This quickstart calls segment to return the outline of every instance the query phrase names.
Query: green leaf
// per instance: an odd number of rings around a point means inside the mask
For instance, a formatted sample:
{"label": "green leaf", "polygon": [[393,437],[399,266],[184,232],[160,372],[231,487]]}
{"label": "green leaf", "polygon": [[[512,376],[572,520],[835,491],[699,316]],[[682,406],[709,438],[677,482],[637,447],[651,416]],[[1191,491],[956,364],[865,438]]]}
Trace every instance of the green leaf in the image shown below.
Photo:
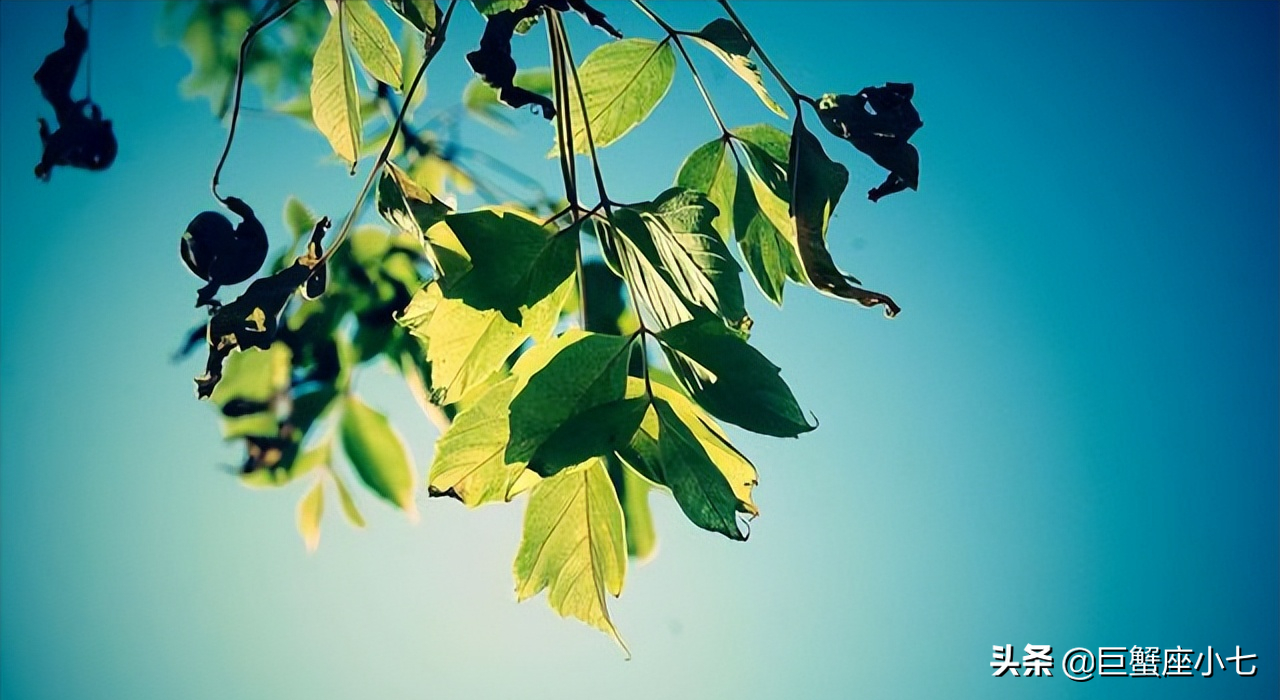
{"label": "green leaf", "polygon": [[788,116],[781,106],[769,95],[758,66],[748,58],[750,43],[734,23],[728,19],[720,18],[713,21],[697,33],[691,36],[693,40],[707,49],[721,60],[753,90],[766,107],[784,119]]}
{"label": "green leaf", "polygon": [[458,299],[444,298],[435,281],[418,293],[398,321],[414,335],[424,341],[432,372],[433,399],[439,403],[454,403],[482,384],[503,366],[508,357],[528,339],[540,342],[553,331],[565,299],[574,287],[571,276],[556,290],[531,307],[520,307],[521,323],[513,323],[497,310],[479,310]]}
{"label": "green leaf", "polygon": [[343,480],[331,469],[330,474],[337,488],[340,502],[344,515],[350,524],[357,528],[365,528],[366,522],[358,509],[351,494]]}
{"label": "green leaf", "polygon": [[510,488],[524,468],[524,462],[507,464],[504,455],[509,436],[509,408],[518,384],[516,378],[509,377],[490,388],[472,405],[457,414],[448,430],[437,440],[428,483],[428,494],[433,497],[454,497],[469,507],[475,507],[484,503],[507,501]]}
{"label": "green leaf", "polygon": [[677,378],[698,404],[716,417],[757,433],[780,437],[794,437],[817,427],[808,424],[790,389],[779,375],[780,369],[713,317],[688,322],[659,333],[658,338]]}
{"label": "green leaf", "polygon": [[513,211],[483,210],[446,216],[445,224],[462,247],[471,265],[461,273],[445,274],[441,280],[441,288],[445,297],[463,300],[471,307],[482,310],[496,309],[515,324],[521,322],[521,307],[532,306],[556,290],[574,271],[579,241],[577,226],[551,235],[536,221]]}
{"label": "green leaf", "polygon": [[614,454],[606,459],[610,478],[623,509],[628,555],[642,564],[656,555],[657,538],[649,502],[649,493],[654,487]]}
{"label": "green leaf", "polygon": [[[499,101],[498,91],[479,78],[474,78],[467,84],[463,94],[463,105],[472,116],[492,127],[504,131],[513,131],[515,124],[511,118],[512,110]],[[553,90],[553,75],[548,67],[518,70],[513,80],[513,85],[545,97],[551,97]]]}
{"label": "green leaf", "polygon": [[801,267],[793,237],[794,231],[790,213],[790,185],[787,179],[787,167],[790,137],[772,126],[761,124],[733,130],[747,156],[747,166],[740,166],[734,204],[734,227],[747,268],[763,294],[777,305],[782,304],[785,280],[789,278],[805,285],[808,281]]}
{"label": "green leaf", "polygon": [[718,211],[713,224],[723,240],[727,242],[733,229],[733,217],[736,174],[733,155],[729,148],[728,141],[717,139],[701,146],[690,154],[683,163],[676,177],[676,186],[704,193]]}
{"label": "green leaf", "polygon": [[340,427],[343,449],[360,479],[372,490],[387,501],[405,511],[412,518],[417,518],[414,500],[415,477],[406,448],[384,415],[374,410],[352,395],[345,397]]}
{"label": "green leaf", "polygon": [[416,29],[429,37],[434,34],[440,15],[440,10],[435,0],[385,0],[394,12]]}
{"label": "green leaf", "polygon": [[290,196],[286,201],[284,213],[285,224],[292,238],[295,242],[310,234],[318,218],[309,208],[294,196]]}
{"label": "green leaf", "polygon": [[228,405],[250,406],[261,409],[250,412],[241,411],[241,415],[224,415],[221,420],[223,438],[255,436],[276,436],[279,432],[279,424],[271,404],[272,400],[289,387],[292,353],[283,342],[275,342],[267,349],[248,348],[230,355],[223,368],[223,379],[215,388],[211,398],[214,404],[229,414]]}
{"label": "green leaf", "polygon": [[345,4],[339,5],[338,14],[332,18],[314,54],[310,92],[313,119],[318,129],[328,140],[337,155],[353,166],[358,158],[362,128],[359,99],[353,62],[342,33],[342,20]]}
{"label": "green leaf", "polygon": [[[586,128],[587,121],[583,116],[581,103],[585,102],[593,142],[597,149],[615,142],[648,117],[667,92],[673,81],[676,61],[667,40],[660,42],[633,38],[610,42],[601,46],[588,55],[577,72],[582,88],[581,102],[570,75],[567,91],[573,129],[574,150],[581,154],[590,154]],[[558,151],[554,148],[549,156],[554,157]]]}
{"label": "green leaf", "polygon": [[596,459],[540,482],[533,487],[525,514],[522,541],[514,563],[517,597],[523,601],[548,588],[548,604],[562,616],[572,616],[608,634],[629,654],[610,617],[605,595],[620,596],[626,572],[625,539],[622,510],[601,460]]}
{"label": "green leaf", "polygon": [[889,296],[861,288],[857,279],[839,270],[826,246],[826,234],[831,214],[848,182],[848,170],[827,156],[820,143],[798,118],[794,126],[790,152],[790,180],[792,184],[792,213],[798,254],[810,284],[824,294],[856,302],[866,307],[884,304],[886,317],[894,317],[901,309]]}
{"label": "green leaf", "polygon": [[386,163],[377,188],[377,211],[388,223],[425,244],[428,240],[426,233],[431,227],[440,222],[450,213],[450,208],[393,163]]}
{"label": "green leaf", "polygon": [[324,507],[323,480],[317,479],[312,486],[299,502],[297,508],[297,527],[306,547],[309,552],[314,552],[318,547],[320,535],[320,525]]}
{"label": "green leaf", "polygon": [[342,3],[346,12],[345,21],[352,45],[363,66],[379,81],[390,86],[398,92],[403,89],[403,76],[401,72],[403,61],[400,51],[385,24],[366,0],[353,2],[349,0]]}
{"label": "green leaf", "polygon": [[638,428],[649,406],[648,398],[617,399],[597,405],[571,416],[546,438],[529,461],[528,469],[544,477],[553,475],[564,469],[593,458],[606,456],[628,444]]}
{"label": "green leaf", "polygon": [[700,306],[723,318],[731,327],[745,331],[752,323],[746,312],[739,277],[740,268],[710,223],[717,210],[702,194],[673,187],[660,195],[657,200],[616,210],[612,218],[613,226],[605,228],[600,236],[601,247],[607,262],[626,280],[633,295],[642,301],[664,329],[693,318],[692,308]]}
{"label": "green leaf", "polygon": [[756,483],[756,472],[750,462],[730,445],[722,432],[686,397],[677,391],[655,383],[653,404],[629,446],[618,452],[622,459],[648,481],[668,487],[681,509],[695,525],[737,540],[746,539],[738,526],[737,513],[757,515],[758,511],[751,499],[751,491]]}
{"label": "green leaf", "polygon": [[472,3],[478,12],[486,16],[509,10],[517,10],[523,8],[527,5],[529,0],[472,0]]}
{"label": "green leaf", "polygon": [[[530,461],[547,440],[572,417],[599,405],[625,398],[627,369],[635,337],[628,337],[586,333],[572,335],[568,344],[558,343],[551,346],[554,353],[544,365],[531,374],[512,402],[510,415],[511,437],[505,453],[507,462]],[[518,365],[516,370],[522,373],[529,370]],[[535,361],[543,361],[541,352]]]}

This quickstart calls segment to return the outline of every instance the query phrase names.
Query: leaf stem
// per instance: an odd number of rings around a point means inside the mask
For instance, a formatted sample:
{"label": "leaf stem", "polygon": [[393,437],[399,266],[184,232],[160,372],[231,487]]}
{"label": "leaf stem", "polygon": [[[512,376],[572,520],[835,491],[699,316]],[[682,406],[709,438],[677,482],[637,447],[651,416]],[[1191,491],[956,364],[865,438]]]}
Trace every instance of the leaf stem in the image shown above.
{"label": "leaf stem", "polygon": [[683,44],[680,37],[686,33],[676,30],[648,7],[640,0],[633,0],[634,4],[648,17],[667,33],[669,38],[674,42],[689,69],[699,91],[712,116],[723,135],[727,135],[729,132],[718,112],[696,68]]}
{"label": "leaf stem", "polygon": [[235,136],[241,105],[241,100],[247,54],[256,35],[268,26],[285,15],[296,6],[299,0],[282,0],[275,10],[254,24],[247,30],[240,47],[235,80],[234,105],[227,140],[212,177],[211,190],[215,198],[223,204],[227,200],[218,193],[219,179]]}
{"label": "leaf stem", "polygon": [[804,101],[813,104],[813,100],[795,90],[770,60],[764,52],[749,30],[734,11],[727,0],[719,0],[719,4],[725,9],[730,18],[737,26],[754,49],[762,62],[779,83],[799,110],[799,102]]}

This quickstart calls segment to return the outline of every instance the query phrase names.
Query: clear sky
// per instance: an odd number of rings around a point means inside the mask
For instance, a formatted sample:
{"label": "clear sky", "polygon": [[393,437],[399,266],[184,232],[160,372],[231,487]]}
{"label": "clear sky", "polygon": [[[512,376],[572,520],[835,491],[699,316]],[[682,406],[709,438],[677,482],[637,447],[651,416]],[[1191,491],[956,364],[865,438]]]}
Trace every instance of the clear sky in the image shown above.
{"label": "clear sky", "polygon": [[[861,196],[883,173],[848,145],[822,134],[828,152],[849,166],[853,181],[829,233],[835,260],[904,307],[895,320],[791,286],[781,312],[753,294],[754,337],[822,427],[793,441],[732,433],[762,473],[751,540],[738,544],[692,527],[668,498],[655,498],[661,548],[656,560],[631,570],[612,615],[635,655],[626,663],[606,636],[551,612],[542,599],[515,604],[510,567],[519,539],[521,503],[469,511],[451,500],[425,502],[416,525],[361,493],[370,528],[356,533],[330,513],[318,553],[308,556],[292,526],[298,490],[249,492],[221,467],[240,460],[239,445],[222,445],[212,409],[192,396],[200,359],[174,365],[167,359],[198,314],[190,307],[197,282],[178,262],[178,236],[195,212],[214,207],[207,184],[225,134],[204,102],[179,98],[186,56],[156,43],[156,4],[96,2],[93,30],[93,94],[116,124],[121,156],[102,174],[57,170],[49,184],[36,182],[37,116],[48,115],[30,75],[61,39],[65,3],[0,3],[0,695],[6,700],[81,698],[842,698],[1276,698],[1279,672],[1280,278],[1277,3],[739,3],[739,12],[794,84],[812,95],[911,80],[925,125],[913,139],[922,154],[921,188],[871,204]],[[336,219],[348,209],[361,182],[328,159],[323,138],[291,120],[248,112],[223,180],[227,192],[250,195],[278,244],[286,239],[280,212],[289,193]],[[1238,679],[1231,664],[1210,678],[1092,679],[991,677],[992,645],[1052,644],[1057,662],[1069,647],[1150,646],[1258,654],[1256,678]],[[669,184],[684,155],[716,134],[685,73],[650,121],[602,155],[611,194],[622,200],[650,198]],[[429,464],[435,432],[401,387],[372,370],[358,378],[360,391],[408,436],[419,469]],[[524,143],[465,124],[464,142],[508,158],[555,189],[549,126],[526,113]],[[453,106],[468,75],[461,55],[478,41],[479,20],[464,11],[431,79],[425,111]],[[777,120],[715,60],[700,61],[730,126]],[[678,27],[697,28],[716,14],[714,3],[654,3]],[[601,3],[628,36],[658,35],[629,5]],[[539,32],[519,41],[529,66],[547,61]],[[576,56],[602,35],[574,28]]]}

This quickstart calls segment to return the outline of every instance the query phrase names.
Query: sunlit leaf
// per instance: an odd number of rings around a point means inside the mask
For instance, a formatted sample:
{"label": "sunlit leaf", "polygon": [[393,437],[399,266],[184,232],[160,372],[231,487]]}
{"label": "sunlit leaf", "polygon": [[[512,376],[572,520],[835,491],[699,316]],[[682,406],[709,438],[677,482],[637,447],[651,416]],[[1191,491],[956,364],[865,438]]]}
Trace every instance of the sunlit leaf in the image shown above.
{"label": "sunlit leaf", "polygon": [[362,515],[359,511],[351,494],[343,479],[335,472],[331,469],[330,474],[337,488],[339,499],[344,515],[350,524],[357,528],[361,528],[365,527],[366,523]]}
{"label": "sunlit leaf", "polygon": [[750,44],[734,22],[722,17],[713,21],[690,38],[704,47],[719,58],[753,90],[764,104],[772,111],[785,119],[788,115],[767,91],[759,67],[749,58]]}
{"label": "sunlit leaf", "polygon": [[717,210],[701,193],[672,187],[651,203],[643,203],[615,210],[612,227],[605,227],[600,236],[601,247],[607,261],[627,281],[632,293],[644,303],[664,329],[692,319],[692,307],[702,307],[721,317],[730,326],[743,331],[748,330],[752,322],[746,312],[739,277],[740,268],[710,223]]}
{"label": "sunlit leaf", "polygon": [[606,458],[610,477],[623,510],[628,555],[642,564],[656,555],[657,545],[657,538],[648,496],[654,487],[614,454]]}
{"label": "sunlit leaf", "polygon": [[320,523],[323,515],[324,503],[323,480],[317,479],[312,486],[299,502],[297,508],[297,527],[306,547],[309,552],[314,552],[318,547],[320,536]]}
{"label": "sunlit leaf", "polygon": [[424,187],[413,180],[408,174],[393,163],[387,163],[379,179],[377,190],[377,212],[391,225],[423,242],[427,242],[426,232],[433,226],[443,220],[450,211],[449,207]]}
{"label": "sunlit leaf", "polygon": [[436,0],[386,0],[387,4],[392,8],[394,12],[416,29],[428,36],[434,35],[440,16],[440,11]]}
{"label": "sunlit leaf", "polygon": [[342,19],[345,13],[343,2],[329,25],[314,55],[310,93],[312,116],[318,129],[328,140],[337,155],[354,166],[360,149],[362,126],[354,65],[342,31]]}
{"label": "sunlit leaf", "polygon": [[[675,74],[675,57],[668,42],[656,42],[646,39],[630,38],[604,44],[588,55],[577,71],[589,121],[592,140],[598,149],[615,142],[648,117],[670,88]],[[576,88],[570,75],[568,99],[573,129],[574,150],[578,153],[590,154],[586,124]],[[557,155],[555,148],[550,155]]]}
{"label": "sunlit leaf", "polygon": [[371,408],[352,394],[344,399],[340,431],[344,451],[362,482],[384,499],[408,513],[411,518],[416,517],[414,498],[415,476],[405,445],[390,425],[385,416]]}
{"label": "sunlit leaf", "polygon": [[517,598],[523,601],[547,588],[549,606],[563,616],[572,616],[606,633],[627,651],[611,619],[606,604],[606,594],[616,597],[621,593],[626,571],[626,549],[622,510],[602,461],[596,459],[540,482],[532,489],[525,514],[522,541],[514,563]]}
{"label": "sunlit leaf", "polygon": [[401,72],[403,60],[399,49],[386,26],[367,1],[348,1],[343,3],[346,13],[344,19],[351,43],[362,65],[379,81],[386,84],[398,91],[403,90],[403,76]]}
{"label": "sunlit leaf", "polygon": [[808,424],[790,389],[779,375],[780,370],[753,347],[713,317],[687,322],[659,333],[658,338],[677,378],[698,404],[716,417],[757,433],[781,437],[793,437],[817,427]]}
{"label": "sunlit leaf", "polygon": [[508,462],[530,461],[547,440],[572,417],[600,405],[625,398],[627,368],[634,338],[587,333],[573,335],[567,345],[556,344],[557,349],[544,366],[532,373],[511,404],[511,437],[504,456]]}
{"label": "sunlit leaf", "polygon": [[456,415],[449,429],[437,440],[429,477],[428,492],[432,497],[447,496],[455,498],[472,507],[491,502],[508,500],[508,492],[525,465],[521,462],[507,464],[504,455],[509,436],[509,407],[518,382],[514,377],[509,377],[485,391],[475,403]]}
{"label": "sunlit leaf", "polygon": [[[736,540],[746,539],[737,522],[738,512],[753,516],[759,513],[751,499],[751,492],[756,483],[756,472],[751,463],[731,446],[724,435],[698,407],[676,390],[653,383],[654,401],[631,444],[618,452],[624,461],[646,479],[669,488],[685,515],[696,525]],[[633,384],[643,382],[633,377]]]}
{"label": "sunlit leaf", "polygon": [[718,211],[713,224],[723,240],[727,242],[733,230],[733,219],[736,173],[733,155],[727,141],[721,138],[701,146],[690,154],[683,163],[676,177],[676,186],[704,193]]}

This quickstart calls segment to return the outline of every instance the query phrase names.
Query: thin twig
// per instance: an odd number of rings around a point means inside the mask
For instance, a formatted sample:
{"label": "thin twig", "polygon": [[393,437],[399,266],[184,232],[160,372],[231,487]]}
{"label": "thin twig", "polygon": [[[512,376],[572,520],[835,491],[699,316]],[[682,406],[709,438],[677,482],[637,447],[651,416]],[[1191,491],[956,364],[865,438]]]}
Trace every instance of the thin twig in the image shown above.
{"label": "thin twig", "polygon": [[674,42],[690,71],[697,87],[712,116],[723,135],[728,135],[729,131],[720,116],[697,70],[681,40],[681,34],[649,8],[640,0],[633,0],[634,4],[648,17],[667,33],[669,38]]}
{"label": "thin twig", "polygon": [[800,101],[813,103],[812,99],[796,91],[769,59],[748,29],[734,11],[727,0],[719,0],[720,4],[754,49],[761,60],[791,99],[798,110]]}
{"label": "thin twig", "polygon": [[248,29],[240,47],[235,82],[234,105],[227,140],[212,177],[211,188],[213,194],[218,201],[225,203],[225,199],[218,192],[219,178],[228,156],[235,134],[239,116],[242,90],[245,72],[245,64],[249,48],[257,34],[271,24],[285,15],[297,5],[300,0],[283,0],[275,10],[254,24]]}

